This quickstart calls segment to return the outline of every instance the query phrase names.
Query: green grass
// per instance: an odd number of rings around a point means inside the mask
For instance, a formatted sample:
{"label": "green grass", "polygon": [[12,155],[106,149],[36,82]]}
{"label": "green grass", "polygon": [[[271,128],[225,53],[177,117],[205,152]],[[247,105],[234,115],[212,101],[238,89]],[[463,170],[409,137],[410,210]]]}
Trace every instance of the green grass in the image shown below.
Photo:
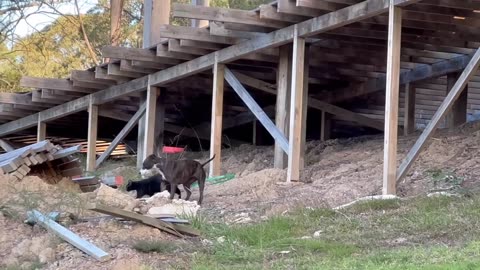
{"label": "green grass", "polygon": [[[213,245],[199,249],[191,259],[191,269],[389,269],[480,269],[480,196],[457,198],[453,197],[419,198],[406,201],[400,200],[368,201],[339,211],[327,209],[299,209],[289,216],[273,217],[263,222],[247,225],[206,224],[200,217],[193,225],[202,231],[205,237],[212,241]],[[320,236],[316,238],[312,237],[315,231],[321,231]],[[225,241],[220,243],[215,239],[225,236]]]}
{"label": "green grass", "polygon": [[150,240],[140,240],[133,245],[133,248],[138,251],[144,253],[150,253],[154,252],[161,253],[170,253],[176,250],[177,249],[177,245],[173,242],[160,241]]}

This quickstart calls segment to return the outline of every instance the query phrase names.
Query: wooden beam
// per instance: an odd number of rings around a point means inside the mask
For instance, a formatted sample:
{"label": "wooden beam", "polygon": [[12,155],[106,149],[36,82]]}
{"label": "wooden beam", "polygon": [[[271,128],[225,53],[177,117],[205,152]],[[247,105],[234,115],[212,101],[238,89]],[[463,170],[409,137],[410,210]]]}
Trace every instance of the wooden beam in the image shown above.
{"label": "wooden beam", "polygon": [[385,115],[384,155],[383,182],[383,195],[396,194],[396,184],[397,145],[398,127],[399,86],[400,66],[400,62],[402,18],[402,9],[391,4],[389,11],[388,51],[387,54],[387,77],[386,92]]}
{"label": "wooden beam", "polygon": [[[290,106],[289,102],[292,71],[292,47],[289,45],[280,46],[280,52],[278,68],[277,83],[277,91],[272,93],[277,95],[276,104],[276,109],[275,122],[278,129],[288,138],[289,130],[289,118]],[[283,150],[279,143],[275,141],[274,158],[274,167],[276,168],[283,169],[287,167],[288,161],[288,157]]]}
{"label": "wooden beam", "polygon": [[454,102],[457,100],[460,95],[472,76],[477,72],[480,65],[480,48],[478,48],[472,59],[460,76],[432,118],[420,136],[399,167],[397,174],[397,186],[401,179],[405,176],[408,171],[418,157],[420,153],[425,146],[427,141],[433,134],[441,120],[452,107]]}
{"label": "wooden beam", "polygon": [[[146,117],[145,115],[140,118],[138,123],[137,144],[137,169],[141,169],[143,165],[144,157],[144,151],[145,133],[146,121]],[[147,94],[145,93],[141,93],[140,100],[141,107],[143,105],[147,106]]]}
{"label": "wooden beam", "polygon": [[243,86],[229,69],[225,67],[225,79],[238,95],[242,100],[245,104],[257,118],[260,122],[267,130],[270,134],[280,145],[285,152],[288,152],[288,141],[284,135],[275,125],[272,121]]}
{"label": "wooden beam", "polygon": [[[461,125],[466,123],[467,117],[467,113],[468,91],[468,84],[467,84],[461,94],[458,98],[454,103],[450,112],[446,116],[446,127],[452,129],[453,129]],[[447,93],[452,90],[453,86],[461,74],[457,72],[453,73],[447,74]]]}
{"label": "wooden beam", "polygon": [[266,21],[259,18],[258,14],[254,11],[250,11],[240,10],[225,8],[203,7],[186,4],[182,4],[176,3],[173,8],[173,17],[195,19],[233,23],[265,27],[276,29],[281,28],[288,26],[289,25],[283,22],[273,21]]}
{"label": "wooden beam", "polygon": [[416,94],[415,87],[409,83],[404,85],[405,92],[404,113],[404,134],[405,136],[410,134],[414,132],[415,130],[415,106]]}
{"label": "wooden beam", "polygon": [[103,262],[110,260],[112,257],[107,253],[91,243],[80,237],[66,228],[57,223],[53,220],[45,216],[36,210],[32,210],[27,213],[29,217],[46,229],[53,232],[56,235],[84,252],[89,255],[93,257],[97,260]]}
{"label": "wooden beam", "polygon": [[302,131],[304,123],[304,106],[306,106],[307,101],[305,98],[304,90],[305,85],[304,81],[305,45],[305,39],[299,36],[299,30],[296,25],[294,33],[294,37],[292,59],[292,72],[290,116],[289,137],[288,165],[287,178],[287,182],[296,181],[300,180],[301,159],[302,151]]}
{"label": "wooden beam", "polygon": [[11,142],[5,139],[0,139],[0,147],[6,152],[10,152],[15,150],[15,148],[11,143]]}
{"label": "wooden beam", "polygon": [[164,143],[165,122],[166,116],[166,106],[165,102],[166,98],[166,88],[159,88],[159,94],[156,101],[156,110],[154,139],[154,152],[157,156],[161,156]]}
{"label": "wooden beam", "polygon": [[95,167],[98,168],[101,164],[102,162],[106,160],[117,146],[129,133],[137,124],[140,118],[145,114],[146,104],[142,104],[138,110],[127,123],[124,127],[114,139],[110,144],[108,147],[100,156],[96,161],[96,163]]}
{"label": "wooden beam", "polygon": [[132,71],[127,71],[121,70],[120,65],[118,64],[114,64],[110,63],[107,67],[107,74],[109,75],[125,77],[130,78],[138,78],[143,76],[143,74],[138,72]]}
{"label": "wooden beam", "polygon": [[40,122],[39,120],[37,130],[37,142],[40,142],[45,140],[46,138],[46,122]]}
{"label": "wooden beam", "polygon": [[145,48],[150,47],[159,43],[162,42],[162,38],[159,32],[157,31],[159,26],[165,24],[170,24],[171,0],[145,0],[144,5],[144,18],[143,47]]}
{"label": "wooden beam", "polygon": [[88,111],[89,116],[88,119],[88,133],[87,152],[86,171],[92,172],[95,171],[96,165],[96,143],[97,139],[98,119],[98,105],[95,105],[92,99],[89,104]]}
{"label": "wooden beam", "polygon": [[145,100],[146,105],[145,120],[145,133],[143,155],[143,159],[152,154],[156,152],[154,149],[155,145],[155,131],[156,121],[157,111],[156,113],[157,107],[157,98],[160,93],[160,89],[157,87],[149,86],[147,89],[146,102]]}
{"label": "wooden beam", "polygon": [[[201,28],[206,27],[209,25],[209,21],[207,20],[200,20],[192,19],[191,22],[191,26]],[[197,6],[201,6],[208,7],[209,5],[209,1],[211,0],[192,0],[192,4]]]}
{"label": "wooden beam", "polygon": [[102,56],[111,58],[120,59],[140,61],[149,62],[153,62],[163,64],[169,64],[174,65],[180,63],[181,61],[172,58],[160,57],[156,55],[156,50],[146,49],[133,48],[121,47],[110,46],[106,46],[102,48]]}
{"label": "wooden beam", "polygon": [[[303,122],[301,125],[301,129],[300,160],[300,170],[303,170],[305,166],[305,159],[306,143],[307,121],[308,105],[309,99],[308,95],[309,87],[309,72],[310,68],[309,63],[309,51],[310,45],[306,44],[305,39],[304,51],[303,53],[305,56],[303,60],[304,65],[303,72],[303,89],[302,91],[303,95],[302,99],[303,101],[302,114],[301,118]],[[293,62],[292,65],[293,68]]]}
{"label": "wooden beam", "polygon": [[215,158],[210,164],[209,176],[211,177],[221,175],[221,156],[222,136],[223,112],[224,84],[226,73],[226,69],[225,65],[215,62],[213,73],[213,85],[212,102],[211,125],[210,152],[210,157],[213,157],[215,154]]}
{"label": "wooden beam", "polygon": [[227,45],[235,44],[241,41],[240,39],[228,37],[219,36],[215,36],[211,35],[208,29],[202,28],[194,28],[182,26],[166,25],[162,25],[159,29],[160,34],[165,38],[169,38],[187,40],[215,43],[224,44],[229,44]]}
{"label": "wooden beam", "polygon": [[[137,92],[146,88],[148,81],[148,77],[150,77],[150,83],[155,86],[169,83],[212,68],[214,63],[214,54],[209,54],[158,72],[154,74],[130,81],[130,82],[97,92],[91,95],[97,104],[105,103],[119,97]],[[385,0],[367,0],[358,4],[314,18],[298,24],[300,36],[307,36],[316,34],[340,27],[344,25],[368,18],[380,14],[388,9],[389,1]],[[293,37],[293,25],[270,33],[265,36],[244,42],[218,51],[218,59],[222,63],[238,59],[248,54],[264,49],[282,45],[292,41]],[[81,98],[45,111],[47,118],[52,118],[74,113],[80,109],[85,109],[88,105],[89,95],[85,99]],[[36,125],[37,121],[38,115],[32,115],[0,126],[0,136],[13,133]],[[404,5],[414,3],[418,0],[396,0],[395,3]],[[152,57],[146,57],[148,60]]]}

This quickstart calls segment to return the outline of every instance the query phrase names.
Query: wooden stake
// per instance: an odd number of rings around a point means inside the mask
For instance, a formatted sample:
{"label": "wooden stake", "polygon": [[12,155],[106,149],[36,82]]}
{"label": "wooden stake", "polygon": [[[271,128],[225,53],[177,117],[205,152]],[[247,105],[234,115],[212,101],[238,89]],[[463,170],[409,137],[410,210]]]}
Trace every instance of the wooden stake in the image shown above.
{"label": "wooden stake", "polygon": [[95,171],[96,155],[96,143],[97,139],[98,119],[98,106],[93,104],[92,99],[89,104],[89,108],[88,111],[89,115],[88,122],[88,127],[87,158],[86,171],[91,171],[89,172]]}
{"label": "wooden stake", "polygon": [[322,111],[321,114],[321,129],[320,140],[323,141],[330,139],[331,135],[331,115],[328,113],[324,111]]}
{"label": "wooden stake", "polygon": [[[303,90],[302,118],[301,133],[301,137],[300,160],[300,170],[303,170],[305,166],[306,134],[307,130],[307,119],[308,105],[309,97],[308,99],[309,77],[309,58],[304,56],[303,83],[304,83]],[[304,51],[304,55],[308,55],[309,45],[304,45],[305,47]]]}
{"label": "wooden stake", "polygon": [[44,122],[38,121],[37,132],[37,142],[40,142],[46,140],[46,123]]}
{"label": "wooden stake", "polygon": [[403,161],[398,170],[397,175],[397,186],[401,179],[405,176],[408,171],[418,157],[421,151],[425,146],[428,139],[432,136],[438,125],[448,111],[452,108],[454,101],[458,99],[471,77],[475,75],[480,65],[480,47],[473,56],[471,60],[442,103],[416,142]]}
{"label": "wooden stake", "polygon": [[221,156],[222,134],[223,110],[224,85],[225,69],[225,65],[216,61],[213,70],[213,87],[212,102],[211,125],[210,155],[212,158],[215,154],[215,159],[210,163],[209,177],[221,175]]}
{"label": "wooden stake", "polygon": [[[452,129],[453,129],[465,123],[467,119],[467,113],[468,91],[468,85],[467,83],[460,96],[458,98],[454,103],[450,112],[446,116],[446,127]],[[455,83],[459,77],[461,73],[455,72],[457,73],[451,73],[447,75],[447,94],[451,91]]]}
{"label": "wooden stake", "polygon": [[414,132],[415,130],[415,107],[416,97],[415,99],[416,93],[415,88],[413,85],[407,84],[405,86],[404,84],[405,94],[404,116],[404,134],[405,136]]}
{"label": "wooden stake", "polygon": [[290,115],[288,164],[287,182],[296,181],[300,180],[301,159],[302,151],[302,137],[304,121],[304,116],[303,112],[305,103],[306,103],[304,91],[305,84],[304,83],[304,75],[305,43],[305,39],[298,36],[298,26],[295,25],[293,45],[292,77]]}
{"label": "wooden stake", "polygon": [[398,119],[399,89],[400,62],[402,10],[394,5],[394,0],[391,0],[389,10],[389,24],[388,41],[387,64],[387,77],[386,94],[385,117],[384,153],[383,184],[383,195],[396,194],[396,187],[395,183],[396,179],[397,145]]}
{"label": "wooden stake", "polygon": [[[140,118],[138,124],[137,145],[137,169],[141,169],[143,164],[144,158],[144,149],[145,131],[146,121],[146,117],[144,114],[144,116]],[[146,104],[146,93],[141,93],[140,98],[140,104]]]}
{"label": "wooden stake", "polygon": [[[289,128],[289,112],[290,106],[289,102],[291,86],[291,78],[292,74],[291,70],[292,66],[291,64],[292,58],[292,45],[285,45],[280,48],[280,52],[277,79],[277,90],[276,111],[275,122],[278,129],[288,138]],[[283,169],[287,167],[288,157],[281,147],[278,142],[276,142],[274,152],[274,167],[276,168]]]}

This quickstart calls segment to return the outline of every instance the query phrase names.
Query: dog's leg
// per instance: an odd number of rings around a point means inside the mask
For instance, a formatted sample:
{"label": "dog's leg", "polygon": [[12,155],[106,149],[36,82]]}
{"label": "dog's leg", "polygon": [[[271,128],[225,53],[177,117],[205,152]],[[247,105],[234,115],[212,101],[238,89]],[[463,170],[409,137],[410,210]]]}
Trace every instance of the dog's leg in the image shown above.
{"label": "dog's leg", "polygon": [[185,192],[186,190],[187,195],[185,199],[186,200],[188,201],[189,200],[192,193],[190,188],[190,184],[188,185],[183,184],[185,185],[183,185]]}
{"label": "dog's leg", "polygon": [[173,200],[175,193],[175,191],[177,187],[175,184],[171,183],[170,184],[170,200]]}
{"label": "dog's leg", "polygon": [[181,198],[181,192],[179,187],[177,185],[176,190],[176,194],[178,194],[180,200]]}
{"label": "dog's leg", "polygon": [[199,193],[199,197],[198,204],[201,205],[203,200],[203,195],[205,184],[206,175],[204,173],[203,176],[198,179]]}

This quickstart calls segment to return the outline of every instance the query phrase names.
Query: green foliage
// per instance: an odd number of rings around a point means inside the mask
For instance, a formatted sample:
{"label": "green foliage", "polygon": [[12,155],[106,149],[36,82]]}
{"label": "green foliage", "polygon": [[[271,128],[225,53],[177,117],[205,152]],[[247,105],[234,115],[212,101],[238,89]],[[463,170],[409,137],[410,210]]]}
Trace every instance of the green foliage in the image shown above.
{"label": "green foliage", "polygon": [[[386,270],[407,269],[480,269],[480,236],[476,233],[480,228],[480,196],[476,195],[471,197],[422,197],[407,201],[391,200],[363,203],[356,207],[335,211],[328,209],[301,209],[288,216],[274,217],[256,224],[228,226],[224,224],[213,224],[195,225],[214,243],[210,248],[201,250],[193,256],[192,269],[382,269]],[[313,237],[315,231],[322,231],[317,237]],[[216,241],[222,235],[226,241]]]}

